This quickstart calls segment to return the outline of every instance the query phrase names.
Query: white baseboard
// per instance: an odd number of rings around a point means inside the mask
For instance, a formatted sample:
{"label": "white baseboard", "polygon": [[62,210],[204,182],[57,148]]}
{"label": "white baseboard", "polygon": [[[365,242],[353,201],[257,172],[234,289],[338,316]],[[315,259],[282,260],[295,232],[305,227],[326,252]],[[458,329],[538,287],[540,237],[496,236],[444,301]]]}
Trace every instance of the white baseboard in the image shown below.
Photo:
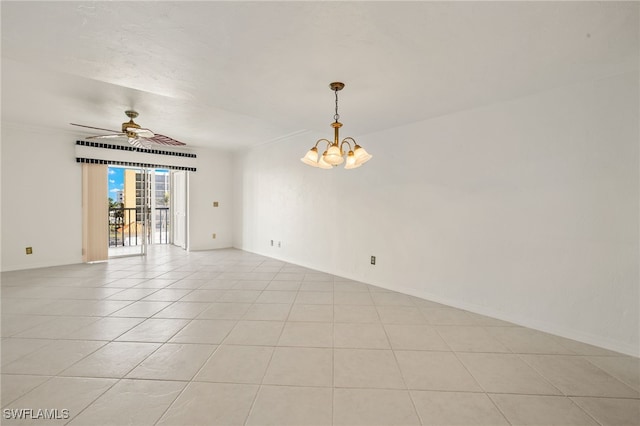
{"label": "white baseboard", "polygon": [[0,272],[6,272],[22,270],[43,268],[70,265],[79,264],[83,263],[81,259],[74,258],[74,259],[61,260],[57,261],[39,262],[31,264],[9,265],[5,265],[3,264],[0,268]]}
{"label": "white baseboard", "polygon": [[640,357],[640,348],[632,345],[616,341],[581,331],[561,326],[543,321],[533,318],[509,314],[486,307],[453,300],[417,290],[413,291],[409,289],[389,289],[407,294],[478,314],[501,320],[561,337],[573,340],[617,352],[636,357]]}
{"label": "white baseboard", "polygon": [[[640,357],[640,347],[613,340],[600,336],[542,321],[538,319],[522,316],[513,315],[482,306],[459,301],[446,298],[417,289],[389,286],[379,283],[369,283],[355,277],[344,276],[344,278],[365,283],[390,290],[417,297],[452,307],[512,323],[525,327],[606,349],[635,357]],[[267,253],[247,250],[243,248],[238,249],[247,251],[286,262],[293,263],[292,261]],[[303,267],[331,274],[338,275],[333,271],[320,270],[315,267],[301,263],[294,263]]]}

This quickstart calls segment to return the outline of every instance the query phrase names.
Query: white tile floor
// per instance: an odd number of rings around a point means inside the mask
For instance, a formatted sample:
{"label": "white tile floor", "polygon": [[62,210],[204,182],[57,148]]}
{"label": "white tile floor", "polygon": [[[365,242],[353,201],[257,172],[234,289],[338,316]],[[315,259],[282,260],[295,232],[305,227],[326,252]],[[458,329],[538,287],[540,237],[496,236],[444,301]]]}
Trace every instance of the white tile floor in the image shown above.
{"label": "white tile floor", "polygon": [[[104,264],[68,266],[2,273],[2,326],[1,355],[3,424],[142,425],[481,425],[640,425],[640,363],[637,359],[434,303],[237,250],[188,253],[170,246],[152,246],[148,258],[116,258]],[[33,409],[31,417],[38,416],[38,409],[58,409],[58,418],[68,410],[69,418],[54,420],[7,420],[11,409]]]}

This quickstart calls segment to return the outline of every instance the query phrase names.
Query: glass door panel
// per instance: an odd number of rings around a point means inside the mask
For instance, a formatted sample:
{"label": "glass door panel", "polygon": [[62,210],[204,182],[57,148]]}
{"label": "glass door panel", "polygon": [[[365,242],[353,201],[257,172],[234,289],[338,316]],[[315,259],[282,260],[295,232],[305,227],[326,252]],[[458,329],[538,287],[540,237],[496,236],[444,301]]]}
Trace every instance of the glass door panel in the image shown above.
{"label": "glass door panel", "polygon": [[109,257],[114,257],[138,255],[145,255],[147,251],[147,245],[149,238],[148,224],[149,218],[149,171],[142,168],[124,168],[110,166],[109,171],[109,242]]}

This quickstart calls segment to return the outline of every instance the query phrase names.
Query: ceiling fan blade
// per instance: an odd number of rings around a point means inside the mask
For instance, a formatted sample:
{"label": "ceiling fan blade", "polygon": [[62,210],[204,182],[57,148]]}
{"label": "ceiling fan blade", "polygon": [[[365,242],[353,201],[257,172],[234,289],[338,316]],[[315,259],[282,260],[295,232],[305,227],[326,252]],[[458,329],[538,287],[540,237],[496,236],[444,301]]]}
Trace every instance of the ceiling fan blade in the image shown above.
{"label": "ceiling fan blade", "polygon": [[148,142],[149,141],[143,138],[129,138],[128,141],[131,145],[138,148],[149,149],[152,147],[152,143]]}
{"label": "ceiling fan blade", "polygon": [[101,130],[114,133],[119,133],[119,131],[118,130],[108,129],[101,128],[83,125],[74,123],[70,123],[70,125],[92,129],[97,130]]}
{"label": "ceiling fan blade", "polygon": [[[136,135],[133,138],[129,137],[128,142],[134,147],[149,149],[155,144],[169,146],[184,146],[186,144],[165,135],[158,134],[154,134],[150,129],[134,127],[126,127],[123,133],[117,130],[108,129],[96,127],[73,123],[69,123],[72,125],[89,129],[111,132],[113,134],[86,137],[89,139],[97,139],[120,138],[130,136],[132,132]],[[131,119],[136,117],[137,113],[134,115],[136,116],[128,115]]]}
{"label": "ceiling fan blade", "polygon": [[129,132],[131,132],[136,133],[138,137],[142,137],[149,138],[156,136],[155,135],[151,130],[143,128],[139,128],[129,127],[125,129]]}
{"label": "ceiling fan blade", "polygon": [[182,146],[187,145],[184,143],[176,140],[167,136],[159,134],[155,134],[155,136],[147,138],[146,139],[154,143],[162,145],[175,146]]}
{"label": "ceiling fan blade", "polygon": [[120,133],[118,134],[104,135],[100,135],[87,137],[84,139],[104,139],[119,138],[126,137],[126,134],[124,133]]}

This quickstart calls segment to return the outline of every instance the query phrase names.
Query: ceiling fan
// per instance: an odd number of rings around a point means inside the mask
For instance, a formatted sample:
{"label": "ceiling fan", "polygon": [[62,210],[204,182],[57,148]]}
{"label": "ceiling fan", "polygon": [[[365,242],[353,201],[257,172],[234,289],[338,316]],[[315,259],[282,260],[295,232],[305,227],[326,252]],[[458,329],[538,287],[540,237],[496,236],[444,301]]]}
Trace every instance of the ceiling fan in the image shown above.
{"label": "ceiling fan", "polygon": [[140,115],[134,110],[128,110],[124,112],[131,120],[122,124],[122,131],[107,129],[73,123],[69,123],[72,125],[97,130],[112,132],[112,134],[91,136],[85,139],[101,139],[126,138],[130,144],[135,147],[149,149],[155,144],[174,146],[182,146],[186,144],[164,135],[154,133],[150,130],[142,127],[132,120]]}

